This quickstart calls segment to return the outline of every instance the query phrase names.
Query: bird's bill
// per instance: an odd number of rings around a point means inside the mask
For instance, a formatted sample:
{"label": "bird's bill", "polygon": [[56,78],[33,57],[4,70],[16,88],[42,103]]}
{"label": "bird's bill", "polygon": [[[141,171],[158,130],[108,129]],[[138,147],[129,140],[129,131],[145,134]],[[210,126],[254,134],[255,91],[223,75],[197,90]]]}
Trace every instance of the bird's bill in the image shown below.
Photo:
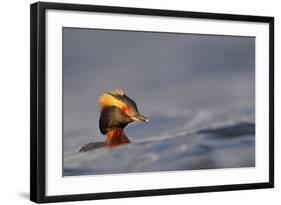
{"label": "bird's bill", "polygon": [[148,118],[138,113],[134,114],[135,115],[131,118],[136,121],[142,121],[147,122],[150,120]]}

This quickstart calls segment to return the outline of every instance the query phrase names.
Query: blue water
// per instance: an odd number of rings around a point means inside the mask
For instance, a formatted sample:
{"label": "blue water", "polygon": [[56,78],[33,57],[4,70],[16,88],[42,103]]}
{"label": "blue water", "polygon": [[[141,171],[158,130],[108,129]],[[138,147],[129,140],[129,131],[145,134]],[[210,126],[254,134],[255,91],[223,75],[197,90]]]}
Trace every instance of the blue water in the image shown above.
{"label": "blue water", "polygon": [[255,123],[247,121],[235,122],[222,124],[211,127],[198,129],[199,130],[182,132],[176,135],[167,134],[159,137],[149,137],[140,140],[136,140],[129,144],[119,146],[112,148],[106,147],[82,153],[79,153],[77,149],[64,155],[64,176],[86,175],[107,174],[142,172],[165,171],[190,170],[228,168],[251,167],[255,167]]}

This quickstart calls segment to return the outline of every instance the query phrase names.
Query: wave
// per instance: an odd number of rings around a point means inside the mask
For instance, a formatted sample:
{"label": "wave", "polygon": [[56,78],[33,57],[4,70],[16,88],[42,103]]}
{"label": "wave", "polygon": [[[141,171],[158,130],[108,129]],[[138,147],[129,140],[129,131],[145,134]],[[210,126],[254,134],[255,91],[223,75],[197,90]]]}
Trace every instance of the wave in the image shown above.
{"label": "wave", "polygon": [[142,141],[138,141],[125,145],[112,148],[107,147],[96,149],[83,153],[76,152],[66,156],[64,160],[64,176],[107,174],[139,172],[164,171],[191,170],[205,169],[226,168],[251,167],[255,166],[255,123],[242,121],[237,123],[227,124],[223,126],[216,126],[201,129],[191,132],[183,132],[169,136],[155,137],[157,138],[150,137]]}

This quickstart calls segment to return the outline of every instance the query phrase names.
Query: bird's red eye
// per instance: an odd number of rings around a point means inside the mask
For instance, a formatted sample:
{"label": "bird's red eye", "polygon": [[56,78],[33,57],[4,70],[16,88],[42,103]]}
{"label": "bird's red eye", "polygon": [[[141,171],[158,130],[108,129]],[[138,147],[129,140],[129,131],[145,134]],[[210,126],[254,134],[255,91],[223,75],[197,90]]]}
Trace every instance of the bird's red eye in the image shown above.
{"label": "bird's red eye", "polygon": [[124,107],[121,108],[122,111],[126,113],[128,110],[128,108],[124,106]]}

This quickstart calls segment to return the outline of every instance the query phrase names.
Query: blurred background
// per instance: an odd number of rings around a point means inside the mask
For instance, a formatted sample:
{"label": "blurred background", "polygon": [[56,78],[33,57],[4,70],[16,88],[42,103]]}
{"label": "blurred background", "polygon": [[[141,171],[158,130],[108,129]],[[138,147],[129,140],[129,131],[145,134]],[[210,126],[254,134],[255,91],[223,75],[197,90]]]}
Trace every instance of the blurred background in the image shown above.
{"label": "blurred background", "polygon": [[[72,175],[118,173],[150,171],[164,171],[238,167],[250,167],[255,165],[255,121],[255,38],[251,37],[160,33],[69,28],[63,28],[63,38],[64,128],[64,175]],[[99,112],[97,101],[101,93],[116,87],[124,89],[127,95],[137,103],[140,112],[150,119],[149,123],[132,123],[126,129],[126,134],[133,143],[112,149],[106,148],[85,153],[77,153],[81,146],[90,142],[104,141],[105,137],[100,134],[98,126]],[[113,163],[117,160],[123,163]]]}

